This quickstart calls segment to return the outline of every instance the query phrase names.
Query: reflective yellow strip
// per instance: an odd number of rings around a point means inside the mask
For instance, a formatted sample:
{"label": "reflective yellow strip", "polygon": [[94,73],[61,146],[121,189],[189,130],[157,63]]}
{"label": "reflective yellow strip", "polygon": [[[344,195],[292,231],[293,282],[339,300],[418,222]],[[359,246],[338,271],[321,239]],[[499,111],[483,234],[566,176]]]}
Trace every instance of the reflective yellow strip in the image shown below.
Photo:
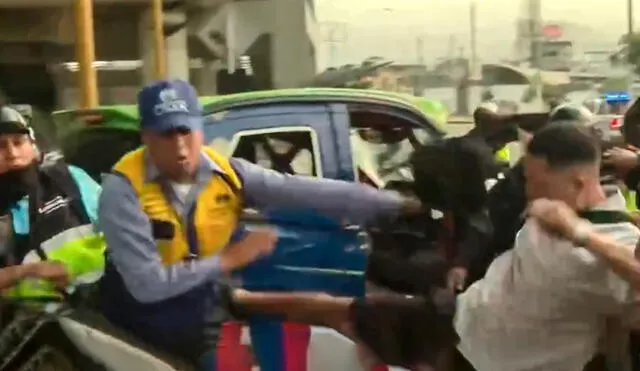
{"label": "reflective yellow strip", "polygon": [[624,193],[625,198],[626,202],[626,206],[628,211],[637,211],[638,209],[636,203],[636,192],[627,190]]}
{"label": "reflective yellow strip", "polygon": [[[104,269],[104,253],[106,246],[103,236],[95,231],[93,225],[83,225],[63,232],[44,242],[41,246],[49,260],[59,262],[65,265],[72,280],[79,276],[92,275],[97,281]],[[57,295],[52,284],[43,280],[33,279],[28,279],[8,291],[7,294],[18,296],[38,296]],[[31,251],[23,258],[23,263],[37,262],[41,260],[35,251]]]}
{"label": "reflective yellow strip", "polygon": [[496,161],[509,162],[510,162],[510,153],[509,148],[506,146],[496,152],[494,156]]}

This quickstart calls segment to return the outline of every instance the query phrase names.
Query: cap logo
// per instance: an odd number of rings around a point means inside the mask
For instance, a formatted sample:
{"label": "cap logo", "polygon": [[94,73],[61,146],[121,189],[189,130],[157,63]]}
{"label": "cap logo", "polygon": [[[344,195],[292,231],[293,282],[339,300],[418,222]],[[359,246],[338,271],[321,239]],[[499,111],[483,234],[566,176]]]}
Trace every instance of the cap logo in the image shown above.
{"label": "cap logo", "polygon": [[178,92],[174,89],[163,89],[158,95],[159,102],[154,106],[154,112],[155,116],[160,116],[164,114],[171,113],[188,113],[189,111],[187,103],[184,99],[180,99]]}

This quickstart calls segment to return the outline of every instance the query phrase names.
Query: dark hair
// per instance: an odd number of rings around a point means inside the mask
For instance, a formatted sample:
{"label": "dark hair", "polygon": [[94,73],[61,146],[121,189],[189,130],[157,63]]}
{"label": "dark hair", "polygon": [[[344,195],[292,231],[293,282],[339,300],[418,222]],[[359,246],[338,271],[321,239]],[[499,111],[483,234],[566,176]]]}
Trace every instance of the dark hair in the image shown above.
{"label": "dark hair", "polygon": [[559,105],[552,110],[549,116],[549,122],[551,123],[563,121],[570,121],[579,123],[583,123],[590,122],[592,118],[592,114],[586,107],[582,106],[577,106],[569,104],[563,104]]}
{"label": "dark hair", "polygon": [[495,162],[492,150],[480,137],[465,136],[431,142],[416,150],[413,154],[411,160],[415,181],[414,192],[424,203],[443,210],[461,212],[465,214],[474,213],[484,206],[486,195],[485,180],[494,177],[500,171]]}
{"label": "dark hair", "polygon": [[544,158],[551,168],[564,168],[579,164],[596,163],[599,159],[601,155],[600,145],[591,131],[584,127],[569,123],[553,123],[537,132],[530,141],[527,147],[527,152],[534,156]]}
{"label": "dark hair", "polygon": [[624,115],[624,124],[621,129],[623,135],[626,143],[631,144],[637,147],[640,147],[640,99],[636,99],[626,112]]}

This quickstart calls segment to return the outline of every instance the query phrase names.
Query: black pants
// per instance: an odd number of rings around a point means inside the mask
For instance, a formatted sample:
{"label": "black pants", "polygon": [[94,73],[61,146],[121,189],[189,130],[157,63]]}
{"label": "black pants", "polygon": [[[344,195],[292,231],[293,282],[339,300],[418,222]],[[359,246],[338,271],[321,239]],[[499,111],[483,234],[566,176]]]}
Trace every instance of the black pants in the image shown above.
{"label": "black pants", "polygon": [[451,371],[477,371],[462,354],[456,349],[453,356],[452,365],[453,366]]}
{"label": "black pants", "polygon": [[630,340],[630,348],[632,367],[632,371],[640,371],[640,332],[635,331],[631,333]]}
{"label": "black pants", "polygon": [[[456,350],[452,362],[453,366],[451,371],[477,371],[469,362],[460,352]],[[607,371],[605,356],[601,355],[597,355],[585,366],[584,371]]]}

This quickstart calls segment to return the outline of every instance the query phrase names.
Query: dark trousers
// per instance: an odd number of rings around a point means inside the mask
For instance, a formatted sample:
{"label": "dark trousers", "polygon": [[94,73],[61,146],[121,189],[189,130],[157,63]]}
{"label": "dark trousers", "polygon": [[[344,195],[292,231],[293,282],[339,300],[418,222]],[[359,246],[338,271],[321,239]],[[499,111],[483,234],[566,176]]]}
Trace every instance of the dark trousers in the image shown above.
{"label": "dark trousers", "polygon": [[451,371],[477,371],[462,354],[456,349],[453,356]]}
{"label": "dark trousers", "polygon": [[[452,367],[450,371],[477,371],[469,362],[460,352],[456,350],[454,354],[452,363]],[[607,371],[605,357],[602,355],[597,355],[585,366],[584,371]]]}
{"label": "dark trousers", "polygon": [[630,339],[630,344],[629,344],[632,367],[632,371],[640,371],[640,332],[635,331],[631,332]]}

